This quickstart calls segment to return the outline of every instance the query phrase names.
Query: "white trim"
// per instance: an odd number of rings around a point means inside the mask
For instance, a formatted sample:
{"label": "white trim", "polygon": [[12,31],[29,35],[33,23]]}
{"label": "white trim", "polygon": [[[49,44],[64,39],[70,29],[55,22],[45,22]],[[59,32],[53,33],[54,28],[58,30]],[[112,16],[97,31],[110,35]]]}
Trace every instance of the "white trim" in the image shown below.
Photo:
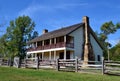
{"label": "white trim", "polygon": [[47,52],[52,51],[65,50],[67,48],[65,47],[61,48],[57,48],[53,49],[41,50],[35,51],[27,52],[27,54],[34,53]]}

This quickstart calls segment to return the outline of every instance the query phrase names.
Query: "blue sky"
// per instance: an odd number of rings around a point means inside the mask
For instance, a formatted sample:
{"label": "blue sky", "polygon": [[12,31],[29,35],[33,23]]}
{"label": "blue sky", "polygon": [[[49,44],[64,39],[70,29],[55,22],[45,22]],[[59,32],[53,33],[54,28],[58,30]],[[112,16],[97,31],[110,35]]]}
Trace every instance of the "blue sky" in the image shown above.
{"label": "blue sky", "polygon": [[[90,24],[93,30],[96,31],[100,32],[100,27],[103,23],[111,20],[115,23],[120,22],[120,0],[0,0],[0,25],[2,22],[2,27],[0,28],[2,32],[0,34],[1,35],[4,33],[6,28],[9,24],[10,20],[13,20],[19,16],[26,15],[30,16],[35,23],[36,23],[35,30],[36,30],[41,34],[43,29],[48,29],[49,31],[74,24],[79,23],[82,21],[82,17],[84,16],[88,16],[90,19]],[[113,35],[109,35],[109,40],[113,45],[117,43],[120,38],[120,30]]]}

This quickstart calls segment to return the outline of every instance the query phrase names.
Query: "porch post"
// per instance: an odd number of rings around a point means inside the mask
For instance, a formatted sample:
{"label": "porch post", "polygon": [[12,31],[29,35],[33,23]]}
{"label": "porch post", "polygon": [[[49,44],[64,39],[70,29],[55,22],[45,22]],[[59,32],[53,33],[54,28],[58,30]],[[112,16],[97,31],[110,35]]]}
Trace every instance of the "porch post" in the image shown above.
{"label": "porch post", "polygon": [[36,48],[37,46],[37,41],[36,43]]}
{"label": "porch post", "polygon": [[54,38],[54,44],[56,44],[56,38]]}
{"label": "porch post", "polygon": [[44,46],[44,39],[42,42],[42,46]]}
{"label": "porch post", "polygon": [[64,41],[66,44],[66,36],[64,36]]}
{"label": "porch post", "polygon": [[56,51],[54,51],[54,60],[56,60]]}
{"label": "porch post", "polygon": [[50,39],[50,46],[52,43],[52,39]]}
{"label": "porch post", "polygon": [[44,52],[42,52],[42,61],[44,58]]}
{"label": "porch post", "polygon": [[49,53],[49,60],[51,60],[51,50]]}
{"label": "porch post", "polygon": [[66,48],[64,51],[64,60],[66,60]]}
{"label": "porch post", "polygon": [[31,56],[33,59],[33,54],[35,53],[32,53]]}
{"label": "porch post", "polygon": [[37,56],[36,54],[38,53],[34,53],[34,58],[38,57]]}

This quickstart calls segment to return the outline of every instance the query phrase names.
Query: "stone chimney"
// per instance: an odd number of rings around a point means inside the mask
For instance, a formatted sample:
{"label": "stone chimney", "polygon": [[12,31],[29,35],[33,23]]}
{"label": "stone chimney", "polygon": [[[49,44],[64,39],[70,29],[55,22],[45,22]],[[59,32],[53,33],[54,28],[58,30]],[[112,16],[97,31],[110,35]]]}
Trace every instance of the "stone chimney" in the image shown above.
{"label": "stone chimney", "polygon": [[43,30],[43,34],[48,33],[48,31],[49,30],[45,29]]}
{"label": "stone chimney", "polygon": [[89,25],[89,17],[85,16],[84,16],[82,20],[82,22],[88,25]]}
{"label": "stone chimney", "polygon": [[88,43],[89,37],[88,39],[89,31],[88,33],[89,27],[89,18],[86,16],[84,16],[82,20],[83,24],[84,22],[85,29],[84,27],[85,31],[85,43]]}
{"label": "stone chimney", "polygon": [[84,63],[82,64],[88,64],[88,61],[93,60],[94,60],[94,56],[92,46],[90,40],[90,30],[89,21],[89,17],[85,16],[84,16],[82,20],[82,21],[84,24],[84,42],[85,40],[84,45],[84,56],[83,54]]}

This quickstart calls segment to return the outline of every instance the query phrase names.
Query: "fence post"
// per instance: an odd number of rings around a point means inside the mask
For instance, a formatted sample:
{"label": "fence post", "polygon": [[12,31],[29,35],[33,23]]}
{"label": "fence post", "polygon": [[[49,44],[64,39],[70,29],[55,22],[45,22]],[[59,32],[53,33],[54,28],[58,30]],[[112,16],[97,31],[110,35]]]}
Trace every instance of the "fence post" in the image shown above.
{"label": "fence post", "polygon": [[56,68],[58,72],[60,67],[59,64],[59,59],[57,59],[56,62]]}
{"label": "fence post", "polygon": [[27,68],[27,59],[25,59],[25,68]]}
{"label": "fence post", "polygon": [[1,65],[3,65],[3,61],[4,59],[2,57],[1,61]]}
{"label": "fence post", "polygon": [[37,69],[39,69],[39,57],[37,57]]}
{"label": "fence post", "polygon": [[75,63],[75,72],[78,72],[78,58],[76,58]]}
{"label": "fence post", "polygon": [[104,69],[105,71],[104,64],[104,57],[102,57],[102,76],[104,73]]}

